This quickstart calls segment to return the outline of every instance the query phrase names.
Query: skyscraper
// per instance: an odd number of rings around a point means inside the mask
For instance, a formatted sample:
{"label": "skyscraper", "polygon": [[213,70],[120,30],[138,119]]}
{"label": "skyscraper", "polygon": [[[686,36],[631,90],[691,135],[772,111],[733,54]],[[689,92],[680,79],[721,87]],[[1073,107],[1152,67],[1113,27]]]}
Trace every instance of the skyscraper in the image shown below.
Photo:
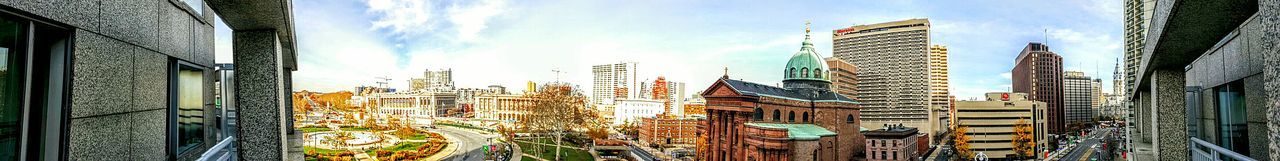
{"label": "skyscraper", "polygon": [[[931,45],[929,48],[929,58],[930,102],[933,116],[930,121],[935,124],[940,124],[936,127],[948,127],[950,122],[949,117],[950,100],[949,95],[949,78],[948,51],[946,45]],[[943,128],[937,128],[933,130],[944,131]],[[938,120],[931,120],[936,118]]]}
{"label": "skyscraper", "polygon": [[625,98],[634,98],[638,96],[638,90],[634,87],[637,85],[636,78],[636,62],[622,62],[624,63],[597,65],[592,67],[593,78],[591,103],[597,104],[612,105],[614,100]]}
{"label": "skyscraper", "polygon": [[1063,106],[1065,109],[1065,123],[1069,124],[1074,123],[1084,123],[1092,120],[1093,107],[1092,103],[1093,99],[1092,89],[1092,79],[1084,74],[1083,72],[1075,71],[1066,71],[1064,74],[1062,82],[1063,82]]}
{"label": "skyscraper", "polygon": [[1100,116],[1099,111],[1105,101],[1105,98],[1102,91],[1102,83],[1101,79],[1093,78],[1090,82],[1091,106],[1090,106],[1093,114],[1092,117],[1096,117]]}
{"label": "skyscraper", "polygon": [[1012,71],[1012,84],[1013,92],[1022,93],[1027,93],[1031,100],[1045,102],[1047,106],[1048,116],[1047,115],[1048,131],[1052,134],[1062,134],[1065,130],[1065,125],[1063,103],[1063,86],[1062,57],[1049,50],[1049,47],[1041,43],[1031,42],[1022,50],[1016,60],[1015,65]]}
{"label": "skyscraper", "polygon": [[886,124],[904,124],[910,127],[917,127],[934,137],[940,128],[930,121],[938,119],[930,110],[930,106],[934,105],[931,91],[933,79],[929,47],[929,32],[930,24],[927,19],[911,19],[899,21],[862,25],[857,25],[846,28],[838,29],[833,32],[833,52],[835,57],[850,63],[858,68],[855,78],[857,79],[857,97],[862,104],[862,119],[867,127],[874,129]]}
{"label": "skyscraper", "polygon": [[857,100],[856,95],[857,91],[855,74],[856,70],[856,67],[847,62],[834,57],[829,57],[824,59],[830,67],[828,70],[830,79],[832,83],[831,87],[833,92],[834,91],[849,98]]}
{"label": "skyscraper", "polygon": [[444,69],[436,71],[432,71],[428,69],[429,70],[424,70],[422,78],[417,78],[411,79],[411,91],[426,91],[435,92],[452,91],[456,88],[454,86],[454,82],[452,79],[452,74],[451,69]]}

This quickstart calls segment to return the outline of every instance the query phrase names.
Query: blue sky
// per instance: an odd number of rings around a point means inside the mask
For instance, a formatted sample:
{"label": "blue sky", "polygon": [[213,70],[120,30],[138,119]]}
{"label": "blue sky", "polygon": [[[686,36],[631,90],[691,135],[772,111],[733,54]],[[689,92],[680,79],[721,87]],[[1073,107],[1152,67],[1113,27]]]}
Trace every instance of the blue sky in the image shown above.
{"label": "blue sky", "polygon": [[[482,0],[470,1],[381,0],[308,0],[294,2],[300,68],[294,75],[295,89],[318,91],[348,90],[357,85],[372,85],[376,77],[392,77],[392,87],[407,88],[408,77],[419,77],[424,69],[453,68],[455,82],[460,87],[482,87],[495,84],[507,86],[517,93],[526,81],[544,82],[557,80],[554,70],[564,71],[558,79],[590,88],[591,65],[629,61],[638,63],[641,80],[663,76],[670,81],[687,82],[689,93],[704,89],[728,67],[731,78],[769,84],[781,82],[780,70],[789,56],[799,49],[804,33],[804,21],[811,20],[815,44],[822,56],[831,56],[831,30],[850,26],[914,18],[930,18],[932,43],[949,46],[952,93],[961,99],[980,97],[982,93],[1007,90],[1014,57],[1026,43],[1047,41],[1053,50],[1064,57],[1066,70],[1077,70],[1101,77],[1109,90],[1113,65],[1122,52],[1122,6],[1120,0],[1056,1],[761,1],[698,1],[676,0],[641,1],[597,1],[593,0],[533,1]],[[217,41],[218,62],[230,62],[230,31],[219,27]]]}

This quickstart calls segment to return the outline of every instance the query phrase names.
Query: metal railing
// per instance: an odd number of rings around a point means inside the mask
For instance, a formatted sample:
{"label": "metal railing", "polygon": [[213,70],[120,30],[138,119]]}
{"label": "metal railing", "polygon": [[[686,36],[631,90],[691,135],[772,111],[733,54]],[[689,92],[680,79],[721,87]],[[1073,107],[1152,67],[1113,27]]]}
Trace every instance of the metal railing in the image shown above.
{"label": "metal railing", "polygon": [[236,157],[235,141],[236,137],[227,137],[220,140],[217,144],[205,151],[197,161],[231,161],[238,160]]}
{"label": "metal railing", "polygon": [[1191,136],[1190,150],[1191,148],[1191,160],[1194,161],[1257,161],[1249,157],[1224,148],[1218,146]]}

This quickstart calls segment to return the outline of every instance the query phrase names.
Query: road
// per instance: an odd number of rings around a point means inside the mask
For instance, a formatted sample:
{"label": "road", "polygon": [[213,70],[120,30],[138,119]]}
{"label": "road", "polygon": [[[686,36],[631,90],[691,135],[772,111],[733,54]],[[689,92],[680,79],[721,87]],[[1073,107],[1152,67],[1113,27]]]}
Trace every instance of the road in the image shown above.
{"label": "road", "polygon": [[1059,160],[1066,161],[1087,161],[1091,159],[1096,156],[1100,156],[1101,150],[1093,148],[1095,145],[1100,147],[1102,146],[1100,143],[1104,138],[1109,136],[1112,129],[1107,128],[1097,130],[1091,133],[1069,153],[1061,158]]}
{"label": "road", "polygon": [[457,161],[470,161],[485,160],[485,153],[483,147],[488,145],[489,139],[495,138],[497,135],[487,134],[481,134],[473,131],[460,129],[460,128],[445,126],[440,126],[436,129],[432,129],[433,132],[437,132],[443,135],[448,139],[454,143],[449,146],[457,146],[456,151],[453,151],[446,160]]}

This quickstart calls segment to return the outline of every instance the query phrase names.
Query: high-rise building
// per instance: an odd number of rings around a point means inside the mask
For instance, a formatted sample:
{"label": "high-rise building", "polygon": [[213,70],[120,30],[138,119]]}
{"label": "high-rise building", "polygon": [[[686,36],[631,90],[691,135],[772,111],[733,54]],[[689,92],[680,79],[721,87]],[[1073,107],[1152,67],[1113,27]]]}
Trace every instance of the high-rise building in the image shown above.
{"label": "high-rise building", "polygon": [[1101,108],[1103,104],[1106,100],[1104,93],[1102,91],[1102,83],[1101,79],[1095,78],[1090,81],[1091,89],[1090,88],[1091,100],[1091,105],[1092,117],[1097,117],[1101,116],[1099,113]]}
{"label": "high-rise building", "polygon": [[[982,151],[995,161],[1014,153],[1012,141],[1017,124],[1020,120],[1033,127],[1032,137],[1035,145],[1034,149],[1041,149],[1049,145],[1045,128],[1046,124],[1046,103],[1027,99],[1027,93],[990,92],[986,94],[986,99],[981,101],[956,101],[956,110],[957,126],[963,126],[969,129],[967,133],[971,136],[970,147],[973,151]],[[1029,157],[1041,157],[1039,159],[1045,159],[1038,155]]]}
{"label": "high-rise building", "polygon": [[829,66],[830,64],[830,69],[828,69],[830,79],[832,83],[831,90],[856,100],[857,87],[856,80],[854,73],[856,73],[856,67],[849,63],[843,60],[841,60],[835,57],[829,57],[824,59]]}
{"label": "high-rise building", "polygon": [[1063,77],[1063,106],[1065,111],[1064,115],[1065,117],[1064,121],[1068,124],[1079,123],[1084,123],[1092,121],[1093,106],[1092,103],[1093,99],[1092,88],[1092,79],[1082,72],[1076,71],[1065,71]]}
{"label": "high-rise building", "polygon": [[683,108],[687,101],[685,97],[685,82],[677,82],[669,81],[665,84],[667,84],[668,96],[667,96],[670,101],[670,106],[666,113],[677,116],[681,116],[685,113]]}
{"label": "high-rise building", "polygon": [[701,146],[697,147],[698,160],[854,160],[862,157],[864,143],[860,131],[858,103],[830,90],[830,83],[828,75],[824,70],[829,68],[815,50],[807,34],[799,51],[792,55],[783,70],[783,87],[779,87],[730,79],[726,74],[700,94],[707,100],[706,109],[707,119],[699,124],[698,138]]}
{"label": "high-rise building", "polygon": [[532,81],[528,81],[526,84],[526,88],[524,92],[525,93],[531,93],[536,92],[538,87],[536,83]]}
{"label": "high-rise building", "polygon": [[636,63],[632,62],[624,62],[624,63],[596,65],[592,67],[593,78],[591,102],[595,104],[604,104],[609,105],[614,104],[614,100],[630,98],[638,98],[638,91],[636,87],[639,82],[636,82]]}
{"label": "high-rise building", "polygon": [[[936,61],[930,59],[930,38],[929,34],[930,24],[927,19],[911,19],[907,20],[855,26],[833,30],[833,52],[835,57],[850,63],[858,68],[855,77],[857,81],[857,97],[861,105],[862,119],[867,126],[874,129],[886,124],[903,124],[909,127],[917,127],[934,137],[941,128],[935,123],[939,118],[932,110],[934,105],[945,105],[946,102],[936,103],[932,91],[934,80],[933,67],[929,64]],[[945,100],[945,94],[938,98]]]}
{"label": "high-rise building", "polygon": [[938,132],[944,132],[947,130],[942,127],[949,127],[950,121],[949,111],[950,105],[949,78],[948,51],[946,46],[942,45],[931,45],[929,48],[929,76],[930,82],[929,91],[931,115],[930,120],[930,124],[936,124],[934,130]]}
{"label": "high-rise building", "polygon": [[1012,84],[1013,92],[1022,93],[1027,93],[1031,100],[1043,102],[1047,103],[1047,114],[1048,132],[1052,134],[1062,134],[1065,132],[1066,122],[1064,114],[1063,101],[1063,80],[1062,57],[1048,49],[1050,48],[1044,44],[1032,42],[1027,45],[1020,53],[1016,60],[1015,65],[1012,71]]}
{"label": "high-rise building", "polygon": [[424,70],[422,78],[414,78],[410,80],[410,91],[417,92],[417,91],[438,92],[446,92],[455,90],[454,83],[452,79],[452,73],[451,69],[443,69],[438,71]]}

